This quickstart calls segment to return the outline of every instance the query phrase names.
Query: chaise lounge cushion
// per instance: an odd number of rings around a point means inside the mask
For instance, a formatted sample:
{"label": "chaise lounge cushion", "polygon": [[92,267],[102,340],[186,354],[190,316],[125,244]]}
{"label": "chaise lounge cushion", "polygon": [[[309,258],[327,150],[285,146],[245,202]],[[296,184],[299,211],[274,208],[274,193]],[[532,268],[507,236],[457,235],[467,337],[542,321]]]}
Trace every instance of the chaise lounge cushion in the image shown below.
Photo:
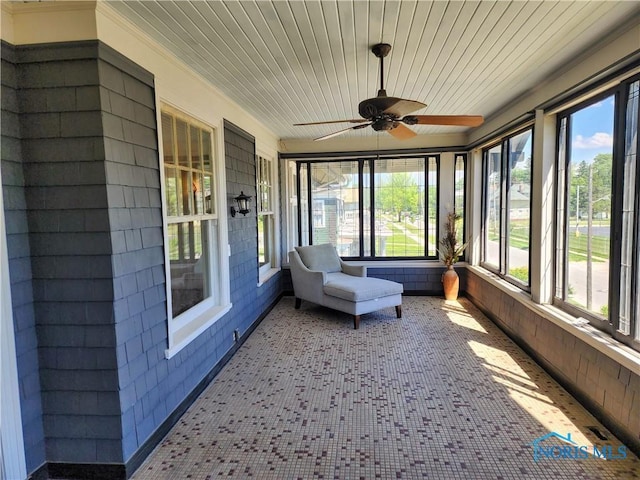
{"label": "chaise lounge cushion", "polygon": [[327,274],[327,281],[323,288],[325,294],[353,302],[360,302],[402,293],[403,291],[403,285],[392,281],[370,277],[356,277],[342,273],[341,272]]}
{"label": "chaise lounge cushion", "polygon": [[305,266],[310,270],[319,271],[323,271],[328,273],[341,271],[340,259],[333,245],[329,244],[323,244],[319,245],[305,246],[295,248]]}

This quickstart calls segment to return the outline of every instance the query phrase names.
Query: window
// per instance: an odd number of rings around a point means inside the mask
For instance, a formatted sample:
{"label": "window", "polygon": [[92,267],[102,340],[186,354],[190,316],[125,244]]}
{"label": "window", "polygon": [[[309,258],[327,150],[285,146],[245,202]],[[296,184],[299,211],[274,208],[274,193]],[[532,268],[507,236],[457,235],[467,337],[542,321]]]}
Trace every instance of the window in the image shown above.
{"label": "window", "polygon": [[[638,187],[639,173],[637,166],[640,80],[635,79],[562,112],[558,119],[557,203],[558,207],[556,250],[556,303],[574,315],[588,318],[593,325],[610,332],[617,338],[638,348],[640,336],[639,284],[640,276],[640,224]],[[618,237],[614,232],[619,232],[620,242],[612,245],[609,239]]]}
{"label": "window", "polygon": [[437,253],[439,158],[435,156],[422,157],[390,158],[304,162],[298,162],[299,220],[299,244],[333,243],[341,256],[353,258],[435,258]]}
{"label": "window", "polygon": [[262,156],[257,156],[257,176],[258,184],[257,188],[258,196],[257,202],[258,238],[258,254],[260,277],[264,278],[268,271],[276,267],[276,260],[275,256],[276,252],[275,241],[276,224],[275,213],[275,170],[273,160]]}
{"label": "window", "polygon": [[216,315],[210,309],[221,304],[221,287],[218,240],[219,233],[214,176],[215,168],[213,153],[213,130],[172,111],[163,111],[161,116],[164,175],[164,197],[166,216],[166,255],[168,260],[169,314],[169,352],[191,341]]}
{"label": "window", "polygon": [[506,278],[513,283],[524,288],[529,286],[531,201],[532,149],[533,129],[529,128],[502,139],[498,143],[483,150],[483,207],[484,211],[483,230],[483,245],[482,266]]}
{"label": "window", "polygon": [[[467,158],[466,154],[456,154],[454,162],[454,213],[459,216],[457,223],[458,241],[460,244],[464,244],[466,237],[466,225],[465,221],[466,203],[466,166]],[[465,252],[463,252],[459,260],[464,260],[465,256]]]}

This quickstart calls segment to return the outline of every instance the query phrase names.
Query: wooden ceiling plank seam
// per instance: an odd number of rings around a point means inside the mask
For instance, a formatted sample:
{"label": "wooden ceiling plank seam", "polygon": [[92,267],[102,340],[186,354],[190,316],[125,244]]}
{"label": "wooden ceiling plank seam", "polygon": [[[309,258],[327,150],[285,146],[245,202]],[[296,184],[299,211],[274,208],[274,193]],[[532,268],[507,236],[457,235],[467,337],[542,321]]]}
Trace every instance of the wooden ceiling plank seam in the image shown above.
{"label": "wooden ceiling plank seam", "polygon": [[[477,89],[477,85],[469,80],[469,71],[475,68],[470,61],[481,47],[482,41],[478,39],[483,26],[488,20],[492,11],[494,11],[500,5],[504,5],[506,2],[478,2],[477,7],[465,33],[467,41],[458,43],[458,48],[462,51],[456,56],[457,62],[443,84],[443,86],[448,84],[454,87],[458,98],[461,99],[466,96],[468,90],[473,89]],[[464,109],[459,109],[457,104],[450,105],[451,95],[443,101],[447,106],[447,114],[460,114],[471,111],[465,105]],[[434,91],[432,99],[439,99],[445,95],[440,88]],[[434,102],[432,111],[437,113],[440,106],[441,102]]]}
{"label": "wooden ceiling plank seam", "polygon": [[[453,2],[447,4],[444,17],[444,24],[448,26],[443,32],[439,41],[437,34],[434,44],[437,50],[436,59],[430,66],[430,72],[435,74],[434,81],[424,82],[430,86],[426,89],[423,87],[420,92],[421,96],[417,98],[432,99],[431,93],[433,82],[436,81],[441,73],[442,65],[446,60],[445,53],[449,49],[448,45],[451,35],[454,30],[456,23],[465,4],[461,2]],[[429,78],[429,75],[422,75],[423,69],[421,69],[420,78]]]}
{"label": "wooden ceiling plank seam", "polygon": [[365,91],[361,93],[363,99],[370,98],[376,95],[379,76],[379,65],[375,62],[371,62],[371,56],[375,58],[370,47],[376,44],[383,43],[383,34],[384,2],[368,2],[367,5],[369,10],[368,37],[368,41],[367,56],[361,64],[361,69],[363,69],[366,75],[366,84]]}
{"label": "wooden ceiling plank seam", "polygon": [[[239,50],[235,52],[239,57],[244,58],[248,69],[253,75],[253,80],[258,81],[262,80],[265,84],[269,84],[269,78],[277,76],[272,70],[253,42],[243,26],[242,16],[239,11],[234,12],[232,9],[236,7],[240,7],[240,4],[235,2],[220,2],[213,5],[220,5],[220,10],[216,11],[224,25],[228,33],[236,44]],[[258,36],[254,26],[250,26],[254,31],[253,33]],[[265,70],[269,72],[268,76]]]}
{"label": "wooden ceiling plank seam", "polygon": [[[428,16],[424,31],[430,34],[427,36],[423,35],[421,45],[418,51],[424,51],[419,62],[415,62],[409,73],[412,78],[425,78],[423,72],[426,67],[430,69],[433,62],[433,57],[434,45],[438,30],[442,22],[446,9],[446,2],[434,2]],[[416,92],[417,81],[413,88],[405,93],[411,98],[427,98],[421,96],[424,84]]]}
{"label": "wooden ceiling plank seam", "polygon": [[402,85],[398,85],[399,90],[397,90],[409,98],[411,94],[406,92],[412,92],[414,87],[418,80],[417,76],[410,74],[415,71],[416,65],[423,58],[420,54],[420,46],[425,35],[427,23],[433,3],[431,2],[418,2],[416,12],[412,20],[407,41],[406,55],[409,59],[407,67],[405,63]]}
{"label": "wooden ceiling plank seam", "polygon": [[[224,57],[226,62],[234,64],[239,62],[244,68],[244,72],[234,81],[242,84],[248,81],[251,86],[259,85],[262,88],[257,92],[262,95],[253,94],[254,101],[261,103],[268,103],[261,109],[269,119],[272,115],[268,112],[276,111],[283,106],[289,109],[289,105],[283,105],[272,89],[265,89],[264,87],[268,82],[265,74],[261,70],[256,71],[249,68],[246,63],[242,61],[240,53],[250,60],[250,56],[238,42],[232,32],[224,21],[219,12],[210,7],[213,5],[218,7],[222,4],[212,4],[209,2],[192,2],[198,7],[207,8],[206,12],[201,11],[204,17],[211,26],[212,31],[216,32],[223,43],[228,39],[233,39],[237,48],[229,48],[229,56]],[[244,95],[239,97],[240,101],[247,95],[252,95],[253,90],[250,88],[245,88]],[[226,10],[228,19],[230,13]],[[231,22],[235,21],[231,18]]]}
{"label": "wooden ceiling plank seam", "polygon": [[[292,60],[295,59],[299,73],[298,83],[301,85],[302,94],[299,98],[299,102],[305,104],[306,113],[303,114],[307,119],[316,112],[323,106],[322,95],[320,91],[318,78],[314,73],[314,68],[313,63],[308,54],[308,51],[305,45],[306,41],[297,23],[296,18],[292,10],[290,2],[278,2],[273,10],[279,20],[279,33],[286,42],[291,53],[289,56]],[[296,68],[292,68],[293,74]],[[297,35],[297,39],[292,37]]]}
{"label": "wooden ceiling plank seam", "polygon": [[[264,72],[260,71],[258,75],[243,64],[238,55],[237,50],[233,48],[229,48],[229,53],[230,57],[223,57],[227,63],[235,64],[240,63],[245,67],[244,70],[232,83],[243,85],[243,92],[237,97],[233,99],[240,104],[247,98],[251,97],[253,101],[261,106],[258,110],[261,116],[270,121],[278,122],[273,113],[283,108],[290,109],[289,105],[282,104],[279,98],[272,89],[264,88],[267,83]],[[193,2],[197,6],[208,9],[200,12],[206,20],[211,26],[212,31],[216,32],[221,42],[225,42],[225,38],[232,38],[232,33],[227,27],[217,11],[213,10],[209,2]],[[265,81],[259,82],[259,75],[265,77]],[[257,85],[260,87],[257,91],[249,87]],[[229,85],[225,85],[224,89],[229,88]]]}
{"label": "wooden ceiling plank seam", "polygon": [[[248,18],[255,24],[255,18],[260,18],[264,27],[256,32],[256,37],[260,37],[262,44],[258,49],[258,55],[263,51],[268,53],[271,57],[271,61],[278,67],[279,72],[273,72],[273,89],[280,92],[288,91],[293,92],[307,92],[304,98],[319,103],[315,95],[308,93],[312,88],[308,81],[308,75],[304,74],[304,66],[299,62],[296,67],[289,62],[289,58],[297,58],[294,50],[289,40],[286,30],[278,12],[272,9],[273,15],[269,19],[265,14],[264,7],[271,5],[266,3],[260,4],[244,2],[240,2],[246,9],[246,4],[255,6],[253,16],[245,9]],[[285,97],[287,102],[291,103],[290,107],[292,111],[304,115],[308,115],[312,106],[299,95],[290,95]],[[307,83],[306,88],[301,81],[301,77]],[[270,34],[270,38],[265,38],[266,34]],[[289,52],[284,52],[286,47]]]}
{"label": "wooden ceiling plank seam", "polygon": [[459,108],[456,104],[452,105],[451,102],[466,96],[468,90],[478,88],[467,80],[466,73],[469,67],[469,53],[475,43],[479,43],[477,39],[482,25],[495,5],[488,2],[478,2],[465,29],[456,45],[455,49],[451,54],[451,60],[448,64],[448,69],[444,70],[440,82],[433,85],[432,96],[433,107],[430,111],[435,113],[458,114],[477,114],[465,108]]}
{"label": "wooden ceiling plank seam", "polygon": [[342,34],[340,28],[338,10],[338,1],[331,2],[322,2],[322,7],[323,19],[330,45],[329,50],[332,54],[331,59],[336,72],[337,80],[336,91],[340,92],[343,110],[347,111],[352,108],[353,103],[350,94],[349,89],[344,87],[348,84],[348,79],[341,37]]}
{"label": "wooden ceiling plank seam", "polygon": [[[310,25],[314,35],[314,39],[318,47],[318,54],[321,58],[320,64],[327,78],[327,83],[324,94],[330,96],[335,116],[330,119],[341,119],[346,111],[344,97],[340,88],[339,72],[336,69],[334,55],[332,48],[330,37],[325,20],[325,16],[322,3],[318,0],[311,0],[303,3],[307,12]],[[321,116],[316,118],[320,120],[325,120],[330,118]]]}
{"label": "wooden ceiling plank seam", "polygon": [[[381,43],[389,43],[393,46],[398,44],[399,40],[397,36],[401,6],[401,2],[385,1],[382,36]],[[368,61],[374,64],[379,77],[379,61],[375,56],[371,55]],[[376,89],[380,88],[379,79],[376,82]],[[391,66],[391,62],[386,62],[387,68],[388,70]]]}
{"label": "wooden ceiling plank seam", "polygon": [[[244,75],[236,66],[238,62],[223,61],[219,60],[225,58],[218,45],[222,43],[222,39],[207,21],[199,10],[198,10],[191,5],[191,9],[183,12],[196,27],[209,41],[208,46],[200,45],[196,46],[203,50],[202,56],[207,64],[212,67],[204,72],[200,72],[203,77],[207,79],[236,102],[244,97],[246,99],[246,88],[236,80],[239,78],[244,78]],[[273,106],[265,106],[263,102],[256,104],[253,96],[250,101],[257,113],[261,114],[265,112],[269,112]],[[212,78],[211,72],[215,72],[217,76]],[[224,89],[220,88],[219,85],[225,85]],[[219,41],[211,41],[212,37]],[[233,71],[228,67],[233,67]]]}
{"label": "wooden ceiling plank seam", "polygon": [[[242,84],[238,82],[237,78],[244,78],[245,74],[239,70],[236,66],[238,62],[224,61],[224,55],[218,46],[218,42],[210,42],[206,47],[202,45],[197,46],[203,50],[202,54],[205,62],[212,67],[207,70],[207,74],[203,75],[206,78],[219,89],[223,91],[232,98],[237,99],[244,97],[246,98],[246,90]],[[259,110],[262,111],[267,107],[261,105]],[[232,95],[229,90],[236,92]],[[211,76],[214,71],[216,76]],[[211,31],[211,35],[216,34]],[[224,88],[219,87],[224,84]]]}
{"label": "wooden ceiling plank seam", "polygon": [[[506,62],[510,71],[516,71],[527,59],[526,51],[512,51],[508,58],[502,59],[495,68],[503,72],[495,83],[493,81],[491,92],[486,92],[486,98],[493,98],[497,95],[503,94],[505,88],[504,84],[509,81],[510,76],[508,71],[500,67]],[[543,12],[539,12],[565,26],[575,23],[582,24],[584,20],[575,9],[578,5],[569,6],[561,3],[553,6],[552,11]],[[525,73],[529,76],[542,79],[564,62],[566,58],[572,56],[572,52],[566,52],[562,54],[563,47],[557,42],[551,42],[547,49],[551,50],[550,55],[556,58],[555,64],[545,70],[538,68],[529,67],[524,69]],[[525,31],[524,28],[518,28],[518,34],[522,32],[528,35],[529,38],[541,38],[540,32]],[[543,43],[532,46],[528,49],[535,51],[545,50],[545,45],[547,41],[543,39]],[[545,27],[547,23],[541,19],[538,21],[532,21],[529,25]],[[527,90],[526,88],[521,88],[519,93],[515,93],[514,98],[516,98]],[[565,11],[559,12],[553,10],[565,6]],[[564,33],[562,38],[569,38],[571,35]]]}
{"label": "wooden ceiling plank seam", "polygon": [[[166,37],[163,33],[169,30],[165,28],[159,30],[150,21],[149,23],[148,18],[153,17],[157,18],[153,12],[148,11],[144,5],[131,3],[131,5],[126,5],[131,15],[135,16],[140,19],[140,23],[136,23],[136,25],[148,25],[147,29],[143,29],[150,37],[149,29],[154,30],[159,34],[156,36],[151,37],[170,51],[173,50],[164,42],[158,40]],[[188,68],[193,70],[204,79],[211,82],[210,76],[206,72],[200,71],[188,63],[184,61],[184,58],[181,58],[172,52],[176,59],[182,63]],[[135,6],[139,6],[144,9],[144,13],[135,9]],[[228,95],[231,99],[234,95]],[[162,92],[159,92],[161,97],[162,99]],[[170,42],[168,38],[166,42]]]}
{"label": "wooden ceiling plank seam", "polygon": [[464,49],[459,48],[469,30],[474,16],[480,3],[465,3],[456,20],[453,30],[458,32],[451,42],[450,51],[446,54],[447,58],[443,66],[432,83],[432,95],[427,99],[432,107],[429,111],[436,112],[441,112],[447,114],[456,112],[448,110],[445,111],[439,106],[453,96],[459,95],[459,92],[448,89],[442,93],[440,85],[448,84],[451,72],[459,63],[459,56],[463,54]]}
{"label": "wooden ceiling plank seam", "polygon": [[349,93],[349,103],[354,106],[358,101],[358,95],[357,86],[358,76],[356,50],[355,40],[356,36],[355,31],[355,16],[352,2],[338,2],[338,14],[343,50],[343,55],[345,66],[345,71],[347,78],[347,83],[343,88],[347,89]]}
{"label": "wooden ceiling plank seam", "polygon": [[339,117],[342,113],[337,111],[334,97],[328,89],[322,85],[329,85],[329,78],[320,52],[320,48],[314,32],[306,2],[291,2],[292,13],[296,19],[301,36],[304,39],[303,44],[311,66],[313,75],[312,76],[315,81],[315,89],[322,100],[324,105],[322,109],[314,112],[308,117],[312,120],[305,120],[301,115],[295,122],[310,121],[320,121]]}
{"label": "wooden ceiling plank seam", "polygon": [[[568,50],[562,60],[570,61],[570,59],[575,57],[576,53],[579,49],[565,49],[566,45],[572,43],[586,31],[590,31],[595,24],[601,24],[607,15],[615,11],[611,6],[600,5],[598,8],[606,9],[606,11],[592,10],[585,12],[585,16],[579,16],[577,12],[572,12],[571,16],[576,20],[572,24],[570,32],[562,36],[553,43],[554,47],[559,51],[564,49]],[[496,96],[506,88],[515,88],[516,82],[509,78],[505,78],[500,84],[496,91],[494,98],[501,98]],[[560,66],[566,63],[564,61],[555,62]],[[549,43],[553,40],[549,38]],[[554,15],[554,19],[558,18]]]}
{"label": "wooden ceiling plank seam", "polygon": [[[327,115],[328,107],[327,97],[331,93],[323,89],[319,81],[316,71],[324,72],[322,68],[318,68],[317,61],[311,58],[307,44],[312,44],[317,50],[317,45],[313,36],[313,31],[310,21],[309,15],[305,5],[303,18],[305,19],[309,27],[307,31],[308,35],[304,35],[298,24],[293,6],[297,2],[287,2],[288,12],[292,20],[296,25],[296,32],[299,36],[299,44],[296,49],[296,43],[292,41],[295,52],[298,56],[305,59],[304,71],[311,94],[315,100],[315,104],[307,118],[312,114],[315,118],[320,114]],[[318,50],[317,56],[322,64],[322,56]],[[338,115],[338,111],[334,109],[335,114]]]}
{"label": "wooden ceiling plank seam", "polygon": [[[410,28],[406,28],[402,27],[397,29],[396,35],[389,55],[385,60],[385,87],[389,96],[399,96],[401,91],[398,85],[400,72],[405,61],[405,54]],[[398,25],[411,25],[413,20],[417,3],[416,1],[402,1],[398,17]]]}
{"label": "wooden ceiling plank seam", "polygon": [[[133,10],[132,9],[132,13],[138,15],[141,20],[146,23],[149,27],[158,32],[158,35],[154,37],[157,41],[158,38],[164,38],[167,40],[164,42],[158,42],[170,51],[172,49],[167,45],[177,45],[172,41],[166,37],[165,32],[172,31],[168,28],[159,29],[155,26],[148,22],[148,18],[155,18],[165,26],[166,26],[166,23],[162,22],[158,18],[154,13],[149,11],[145,9],[146,14]],[[195,70],[193,66],[184,61],[184,58],[176,56],[179,60],[190,68]],[[201,72],[197,72],[204,78],[207,78],[207,74],[203,76]],[[199,62],[193,62],[197,65]],[[144,5],[140,5],[144,8]],[[206,59],[201,59],[204,61]]]}
{"label": "wooden ceiling plank seam", "polygon": [[[356,90],[355,95],[358,102],[370,96],[367,90],[367,82],[368,78],[367,73],[367,69],[360,67],[367,64],[367,55],[372,55],[369,48],[369,24],[370,20],[368,4],[363,2],[353,2],[354,18],[354,54],[356,58],[355,69],[357,77]],[[363,21],[357,22],[355,21],[361,17]]]}
{"label": "wooden ceiling plank seam", "polygon": [[[492,52],[501,50],[496,47],[498,42],[505,34],[505,32],[516,17],[518,13],[522,8],[522,3],[502,2],[507,7],[501,13],[498,19],[495,20],[483,44],[485,50],[479,50],[481,53],[477,59],[476,64],[476,68],[472,70],[472,76],[471,81],[477,84],[479,83],[475,80],[479,77],[486,76],[488,80],[496,77],[495,72],[486,65],[491,63]],[[481,94],[477,90],[475,94]]]}

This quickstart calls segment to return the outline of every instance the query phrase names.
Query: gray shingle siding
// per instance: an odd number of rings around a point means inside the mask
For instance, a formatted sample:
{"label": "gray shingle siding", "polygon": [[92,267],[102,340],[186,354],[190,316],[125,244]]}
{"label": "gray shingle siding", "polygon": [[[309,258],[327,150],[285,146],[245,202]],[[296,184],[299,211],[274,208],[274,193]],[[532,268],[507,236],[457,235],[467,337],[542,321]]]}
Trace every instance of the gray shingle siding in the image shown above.
{"label": "gray shingle siding", "polygon": [[6,226],[11,292],[21,406],[21,411],[28,471],[33,471],[45,462],[45,442],[43,422],[36,328],[31,279],[32,275],[30,257],[29,237],[24,184],[23,153],[21,142],[19,122],[19,105],[17,91],[17,78],[14,48],[3,42],[2,47],[1,84],[2,110],[1,114],[2,136],[0,140],[1,150],[4,213]]}
{"label": "gray shingle siding", "polygon": [[[19,364],[20,393],[29,473],[46,463],[52,465],[124,465],[153,441],[152,436],[204,381],[208,380],[235,346],[234,331],[245,334],[283,292],[279,274],[258,288],[257,231],[255,204],[250,215],[229,219],[230,269],[233,309],[169,360],[163,355],[168,345],[160,164],[157,141],[154,82],[150,74],[99,42],[14,47],[3,45],[2,94],[2,175]],[[228,202],[219,209],[226,216],[231,198],[242,191],[256,199],[255,139],[230,123],[225,125],[224,133]]]}

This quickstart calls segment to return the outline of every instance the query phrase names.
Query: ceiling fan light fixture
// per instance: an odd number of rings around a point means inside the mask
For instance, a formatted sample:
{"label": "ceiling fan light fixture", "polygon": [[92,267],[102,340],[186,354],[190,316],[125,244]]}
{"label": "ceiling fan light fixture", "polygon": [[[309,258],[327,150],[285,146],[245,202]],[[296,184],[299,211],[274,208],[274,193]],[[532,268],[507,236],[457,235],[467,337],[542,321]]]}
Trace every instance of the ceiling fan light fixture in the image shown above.
{"label": "ceiling fan light fixture", "polygon": [[373,121],[371,125],[375,131],[387,131],[397,127],[398,123],[396,120],[388,118],[380,118]]}

